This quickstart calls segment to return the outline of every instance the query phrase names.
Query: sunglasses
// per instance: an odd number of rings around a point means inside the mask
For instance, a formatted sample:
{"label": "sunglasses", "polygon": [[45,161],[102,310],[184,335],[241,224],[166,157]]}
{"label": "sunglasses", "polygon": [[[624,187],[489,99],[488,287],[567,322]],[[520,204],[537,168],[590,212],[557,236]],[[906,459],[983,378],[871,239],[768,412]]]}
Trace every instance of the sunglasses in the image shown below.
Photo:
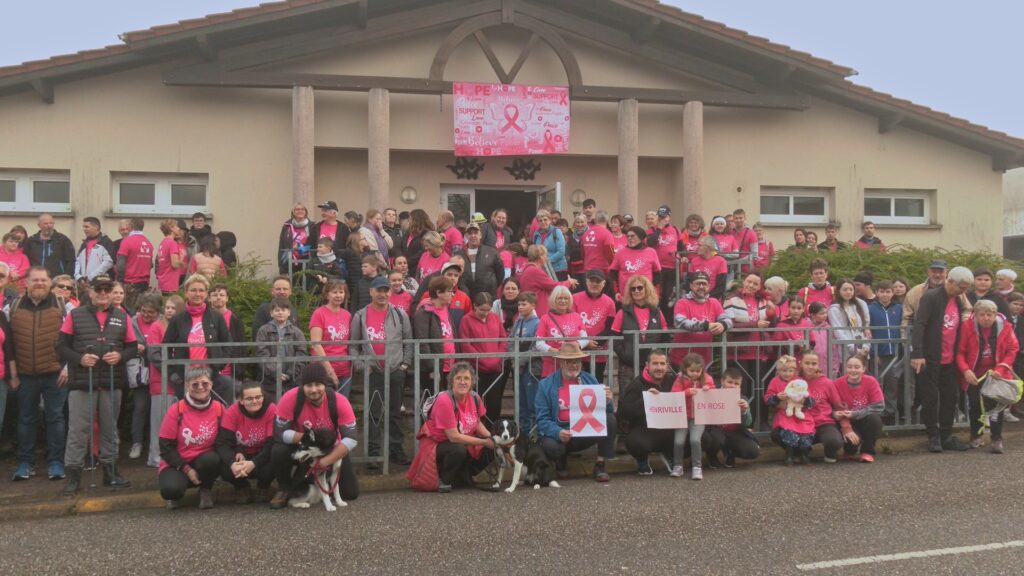
{"label": "sunglasses", "polygon": [[[55,286],[58,287],[56,288],[63,290],[72,290],[73,286],[69,285],[59,284]],[[7,277],[0,274],[0,278],[2,278]]]}
{"label": "sunglasses", "polygon": [[93,288],[93,291],[97,293],[108,293],[112,292],[113,288],[114,287],[101,287],[97,288]]}
{"label": "sunglasses", "polygon": [[633,292],[643,292],[645,289],[645,287],[641,285],[638,285],[631,288],[632,293]]}

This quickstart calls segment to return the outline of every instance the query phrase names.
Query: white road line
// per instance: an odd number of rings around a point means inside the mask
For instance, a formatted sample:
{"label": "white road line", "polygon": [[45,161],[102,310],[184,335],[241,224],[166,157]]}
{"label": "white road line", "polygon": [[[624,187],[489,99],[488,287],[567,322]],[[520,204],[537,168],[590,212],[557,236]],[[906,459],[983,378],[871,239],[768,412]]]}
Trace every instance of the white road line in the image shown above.
{"label": "white road line", "polygon": [[800,570],[807,571],[867,564],[911,559],[964,554],[1020,547],[1024,547],[1024,540],[1006,542],[919,551],[861,557],[819,562],[807,564],[799,564],[795,567]]}

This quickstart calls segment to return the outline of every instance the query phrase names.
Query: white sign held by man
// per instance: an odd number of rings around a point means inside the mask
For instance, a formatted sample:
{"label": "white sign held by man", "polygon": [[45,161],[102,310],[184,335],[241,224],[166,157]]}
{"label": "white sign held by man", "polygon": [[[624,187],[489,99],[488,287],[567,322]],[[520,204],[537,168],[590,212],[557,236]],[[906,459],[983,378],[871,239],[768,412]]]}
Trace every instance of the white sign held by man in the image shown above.
{"label": "white sign held by man", "polygon": [[741,411],[739,405],[740,398],[740,388],[726,388],[722,389],[699,390],[693,398],[695,425],[716,425],[737,424],[741,422]]}
{"label": "white sign held by man", "polygon": [[570,430],[574,437],[603,437],[607,435],[607,422],[605,386],[601,385],[569,385],[569,418]]}
{"label": "white sign held by man", "polygon": [[687,428],[687,417],[685,397],[685,392],[662,393],[654,394],[648,391],[644,391],[643,396],[647,427],[651,429],[678,429]]}

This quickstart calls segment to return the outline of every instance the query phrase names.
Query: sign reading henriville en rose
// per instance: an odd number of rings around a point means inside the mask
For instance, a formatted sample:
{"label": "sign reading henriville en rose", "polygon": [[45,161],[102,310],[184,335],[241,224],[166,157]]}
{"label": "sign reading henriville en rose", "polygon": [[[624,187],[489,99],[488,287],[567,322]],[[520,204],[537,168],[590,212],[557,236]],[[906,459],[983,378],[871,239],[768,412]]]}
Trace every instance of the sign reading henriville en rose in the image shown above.
{"label": "sign reading henriville en rose", "polygon": [[569,91],[567,87],[466,83],[454,82],[453,87],[454,119],[454,151],[456,156],[498,156],[555,154],[568,152],[570,120]]}

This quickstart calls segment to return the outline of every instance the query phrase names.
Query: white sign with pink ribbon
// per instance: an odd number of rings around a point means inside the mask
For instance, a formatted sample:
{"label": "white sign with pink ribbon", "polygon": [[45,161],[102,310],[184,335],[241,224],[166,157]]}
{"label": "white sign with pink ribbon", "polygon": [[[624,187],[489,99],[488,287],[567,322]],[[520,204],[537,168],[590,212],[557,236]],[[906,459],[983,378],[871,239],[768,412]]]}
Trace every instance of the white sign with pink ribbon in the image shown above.
{"label": "white sign with pink ribbon", "polygon": [[602,437],[607,436],[607,420],[605,386],[601,385],[569,385],[569,424],[573,437]]}
{"label": "white sign with pink ribbon", "polygon": [[454,82],[453,87],[454,121],[454,151],[456,156],[499,156],[555,154],[568,152],[570,120],[569,91],[567,87],[468,83]]}

